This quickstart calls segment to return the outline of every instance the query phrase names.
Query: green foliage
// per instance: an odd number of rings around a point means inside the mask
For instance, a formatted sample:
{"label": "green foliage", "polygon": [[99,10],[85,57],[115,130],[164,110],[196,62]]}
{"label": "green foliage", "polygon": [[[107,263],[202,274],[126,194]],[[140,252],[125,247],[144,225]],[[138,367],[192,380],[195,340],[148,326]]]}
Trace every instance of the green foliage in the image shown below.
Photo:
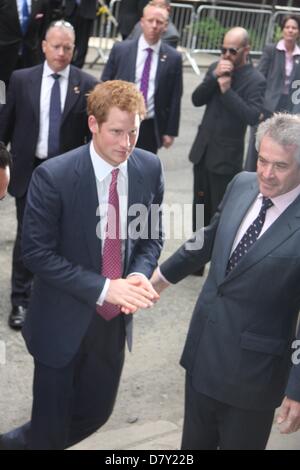
{"label": "green foliage", "polygon": [[201,47],[205,48],[206,43],[207,45],[208,43],[211,49],[219,49],[223,39],[224,35],[230,28],[226,28],[221,25],[215,18],[211,18],[207,17],[209,18],[204,19],[186,27],[187,32],[192,28],[193,34],[197,35],[198,40],[197,41],[197,47]]}

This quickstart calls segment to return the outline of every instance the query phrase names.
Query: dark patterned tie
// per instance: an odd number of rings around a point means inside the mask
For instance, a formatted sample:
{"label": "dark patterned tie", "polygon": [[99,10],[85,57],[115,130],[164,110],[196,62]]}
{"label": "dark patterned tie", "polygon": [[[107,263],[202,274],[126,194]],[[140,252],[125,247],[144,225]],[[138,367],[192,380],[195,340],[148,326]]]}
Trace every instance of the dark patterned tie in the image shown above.
{"label": "dark patterned tie", "polygon": [[149,48],[146,49],[146,50],[148,54],[144,64],[144,66],[141,79],[140,91],[142,92],[144,97],[145,103],[147,106],[147,99],[149,83],[150,70],[152,57],[153,51],[153,49]]}
{"label": "dark patterned tie", "polygon": [[233,252],[230,257],[228,263],[226,271],[226,275],[237,265],[244,255],[248,252],[251,247],[256,241],[262,229],[265,219],[267,210],[274,204],[269,198],[263,197],[262,204],[259,214],[256,218],[248,228]]}
{"label": "dark patterned tie", "polygon": [[[117,181],[119,169],[114,169],[112,172],[112,177],[109,190],[109,197],[107,217],[107,224],[102,259],[102,275],[112,280],[122,278],[122,249],[120,233],[120,223],[119,202],[119,198],[117,190]],[[97,313],[101,315],[104,319],[108,321],[120,314],[120,308],[117,306],[107,302],[104,302],[102,306],[96,306]]]}
{"label": "dark patterned tie", "polygon": [[48,159],[59,154],[60,144],[60,136],[61,114],[61,106],[60,85],[59,81],[60,75],[55,73],[51,75],[53,77],[54,81],[51,91],[50,101],[49,118],[48,148]]}

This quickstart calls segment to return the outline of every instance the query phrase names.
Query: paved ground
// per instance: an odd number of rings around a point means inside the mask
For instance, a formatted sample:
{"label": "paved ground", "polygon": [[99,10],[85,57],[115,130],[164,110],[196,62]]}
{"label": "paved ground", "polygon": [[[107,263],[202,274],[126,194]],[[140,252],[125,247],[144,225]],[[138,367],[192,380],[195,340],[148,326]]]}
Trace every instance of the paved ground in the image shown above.
{"label": "paved ground", "polygon": [[[117,403],[111,419],[99,432],[74,448],[81,449],[133,450],[138,449],[158,450],[179,449],[183,410],[183,389],[184,373],[178,364],[194,303],[203,281],[195,277],[189,277],[176,286],[168,290],[152,311],[142,311],[136,317],[134,350],[127,357]],[[21,335],[10,330],[7,325],[7,318],[9,310],[9,285],[11,252],[15,229],[14,201],[8,197],[0,206],[0,339],[6,343],[6,365],[0,365],[0,434],[24,422],[29,417],[31,401],[32,361],[25,349]],[[199,82],[199,78],[187,67],[184,74],[184,95],[180,136],[171,150],[159,152],[164,165],[166,181],[166,193],[165,202],[169,204],[174,203],[189,204],[191,200],[192,172],[187,157],[202,112],[192,107],[189,96]],[[277,449],[300,449],[300,433],[290,436],[280,436],[274,425],[268,448]],[[180,239],[169,239],[162,256],[163,260],[181,243]],[[203,57],[201,64],[206,65],[211,61],[211,57]],[[92,68],[92,73],[99,77],[100,67]],[[178,215],[175,219],[176,230],[181,226]],[[187,225],[190,228],[190,214],[186,213]]]}

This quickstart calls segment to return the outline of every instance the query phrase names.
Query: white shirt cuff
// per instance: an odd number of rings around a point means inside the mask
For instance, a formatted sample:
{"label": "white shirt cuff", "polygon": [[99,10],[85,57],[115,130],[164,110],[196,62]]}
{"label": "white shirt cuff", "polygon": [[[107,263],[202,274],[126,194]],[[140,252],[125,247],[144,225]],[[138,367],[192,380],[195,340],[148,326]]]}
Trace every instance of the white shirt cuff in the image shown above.
{"label": "white shirt cuff", "polygon": [[110,279],[106,279],[105,283],[100,296],[97,301],[96,304],[102,306],[105,300],[106,295],[109,288],[110,283]]}

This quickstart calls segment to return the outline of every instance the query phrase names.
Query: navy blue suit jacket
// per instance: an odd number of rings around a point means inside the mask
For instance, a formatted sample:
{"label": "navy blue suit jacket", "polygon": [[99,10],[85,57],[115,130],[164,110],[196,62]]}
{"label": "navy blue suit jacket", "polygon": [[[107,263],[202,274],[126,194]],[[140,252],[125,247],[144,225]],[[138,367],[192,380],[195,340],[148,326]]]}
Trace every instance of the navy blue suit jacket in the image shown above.
{"label": "navy blue suit jacket", "polygon": [[[174,48],[162,42],[160,50],[157,71],[155,81],[155,95],[154,99],[156,132],[158,141],[159,148],[162,143],[161,139],[163,135],[178,136],[180,117],[180,109],[182,90],[182,59],[180,54]],[[103,81],[119,79],[135,83],[135,76],[138,40],[127,40],[115,44],[111,52],[101,78]]]}
{"label": "navy blue suit jacket", "polygon": [[[34,166],[34,159],[39,135],[40,115],[40,99],[43,64],[31,68],[15,71],[12,75],[7,96],[7,104],[0,108],[0,139],[6,143],[10,142],[13,160],[13,168],[9,190],[10,194],[16,197],[21,197],[26,193]],[[60,154],[82,145],[90,140],[90,134],[87,122],[86,103],[86,95],[98,83],[95,78],[75,67],[71,66],[67,94],[62,119],[60,133]]]}
{"label": "navy blue suit jacket", "polygon": [[[49,160],[38,167],[34,172],[28,193],[23,228],[23,256],[25,265],[35,274],[34,286],[25,325],[22,331],[29,351],[37,361],[53,367],[62,367],[70,362],[76,353],[95,313],[96,304],[106,280],[101,274],[101,241],[97,235],[97,226],[100,220],[97,214],[98,200],[95,177],[89,151],[89,144],[65,154]],[[140,222],[140,235],[136,237],[130,235],[134,214],[128,217],[128,238],[126,242],[124,269],[124,277],[133,272],[139,272],[149,277],[156,266],[162,245],[161,215],[158,209],[162,201],[163,193],[162,173],[160,160],[151,153],[136,148],[128,159],[128,207],[138,203],[143,205],[146,210]],[[130,346],[132,331],[132,317],[124,315],[128,345]]]}

